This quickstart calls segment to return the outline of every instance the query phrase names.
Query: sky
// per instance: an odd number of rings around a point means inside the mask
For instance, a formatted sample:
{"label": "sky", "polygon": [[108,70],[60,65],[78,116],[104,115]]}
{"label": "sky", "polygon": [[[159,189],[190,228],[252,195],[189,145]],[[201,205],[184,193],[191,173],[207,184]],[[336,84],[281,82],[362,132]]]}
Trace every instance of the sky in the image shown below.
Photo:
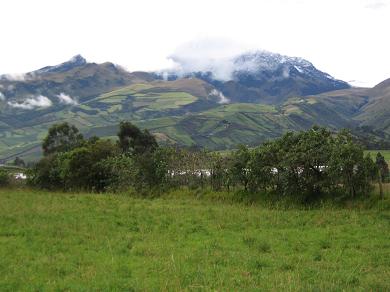
{"label": "sky", "polygon": [[0,74],[14,74],[28,72],[49,65],[54,65],[65,61],[77,54],[83,55],[88,61],[98,63],[109,61],[121,65],[130,71],[143,70],[147,71],[158,70],[173,66],[172,56],[180,54],[206,56],[210,58],[217,58],[249,50],[260,49],[307,59],[319,69],[337,78],[359,85],[372,86],[390,77],[390,43],[389,39],[390,17],[390,0],[222,0],[133,0],[33,0],[0,0]]}

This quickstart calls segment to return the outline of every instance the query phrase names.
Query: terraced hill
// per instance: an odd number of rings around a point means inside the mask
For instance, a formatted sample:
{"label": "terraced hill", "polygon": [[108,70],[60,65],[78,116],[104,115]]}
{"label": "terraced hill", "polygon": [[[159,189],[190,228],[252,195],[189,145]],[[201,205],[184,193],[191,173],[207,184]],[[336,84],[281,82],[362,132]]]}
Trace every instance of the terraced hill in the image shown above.
{"label": "terraced hill", "polygon": [[326,126],[333,129],[364,127],[364,131],[375,130],[374,139],[388,139],[390,132],[390,81],[386,80],[372,89],[364,88],[348,88],[311,95],[285,96],[272,103],[267,97],[263,101],[242,99],[238,96],[226,96],[215,83],[192,76],[165,81],[152,74],[141,72],[130,73],[111,63],[96,64],[87,62],[79,55],[71,60],[60,65],[48,67],[26,74],[23,80],[17,80],[4,76],[0,80],[0,159],[12,159],[16,156],[33,159],[40,155],[40,144],[48,129],[53,123],[66,121],[75,125],[87,136],[97,135],[111,138],[116,135],[118,123],[122,120],[129,120],[142,127],[150,129],[161,143],[206,147],[210,149],[226,149],[234,147],[238,144],[256,145],[268,139],[279,136],[289,130],[304,130],[315,124]]}

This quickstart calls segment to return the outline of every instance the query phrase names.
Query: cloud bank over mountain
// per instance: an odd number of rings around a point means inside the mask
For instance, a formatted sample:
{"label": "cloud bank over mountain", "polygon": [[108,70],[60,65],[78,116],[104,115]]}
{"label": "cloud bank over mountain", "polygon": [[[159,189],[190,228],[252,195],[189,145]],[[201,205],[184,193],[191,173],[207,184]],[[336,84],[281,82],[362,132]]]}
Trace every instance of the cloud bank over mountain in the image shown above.
{"label": "cloud bank over mountain", "polygon": [[245,53],[256,52],[267,52],[259,49],[252,45],[235,42],[224,38],[213,38],[211,39],[205,38],[200,39],[185,43],[178,47],[173,54],[169,56],[169,60],[172,61],[172,66],[165,70],[180,77],[196,72],[211,73],[213,79],[224,81],[228,81],[233,79],[233,73],[236,71],[240,71],[244,70],[252,72],[259,69],[259,64],[253,60],[248,59],[243,62],[237,62],[237,57]]}
{"label": "cloud bank over mountain", "polygon": [[25,99],[23,102],[8,102],[8,105],[14,108],[17,108],[29,110],[36,108],[43,108],[50,107],[52,104],[51,100],[46,97],[42,95]]}
{"label": "cloud bank over mountain", "polygon": [[[225,39],[200,39],[196,41],[189,42],[179,47],[170,57],[172,63],[171,67],[161,71],[161,74],[164,79],[169,79],[170,76],[182,77],[187,76],[196,76],[197,73],[208,75],[215,80],[224,82],[237,79],[239,74],[255,75],[265,71],[274,72],[280,69],[281,71],[278,77],[280,80],[289,78],[291,69],[303,74],[311,74],[315,69],[313,64],[303,58],[287,56],[257,48],[254,46],[241,44]],[[324,73],[330,79],[334,79],[328,74]]]}

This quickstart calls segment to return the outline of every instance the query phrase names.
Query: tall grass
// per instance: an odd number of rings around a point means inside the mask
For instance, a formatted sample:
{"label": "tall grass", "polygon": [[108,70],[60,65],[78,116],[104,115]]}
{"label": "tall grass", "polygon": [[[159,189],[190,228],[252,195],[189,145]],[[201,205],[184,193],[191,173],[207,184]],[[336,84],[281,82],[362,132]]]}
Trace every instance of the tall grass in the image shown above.
{"label": "tall grass", "polygon": [[330,207],[325,205],[311,208],[289,208],[264,205],[262,201],[253,203],[237,200],[232,193],[216,193],[185,190],[176,191],[159,198],[143,199],[119,194],[113,195],[58,193],[18,189],[0,191],[0,291],[93,290],[103,291],[208,290],[236,291],[241,290],[270,290],[283,291],[312,290],[330,291],[337,290],[385,291],[390,289],[390,248],[389,241],[390,213],[388,208],[381,208],[373,197],[374,205],[363,208]]}

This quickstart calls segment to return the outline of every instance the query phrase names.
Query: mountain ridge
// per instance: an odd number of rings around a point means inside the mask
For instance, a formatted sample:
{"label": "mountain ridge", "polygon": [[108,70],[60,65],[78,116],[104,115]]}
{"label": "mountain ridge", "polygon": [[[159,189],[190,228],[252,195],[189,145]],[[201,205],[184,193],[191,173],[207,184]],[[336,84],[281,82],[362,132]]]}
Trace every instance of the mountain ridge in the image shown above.
{"label": "mountain ridge", "polygon": [[73,57],[69,60],[65,62],[58,65],[52,66],[47,66],[32,72],[34,74],[40,74],[53,72],[58,73],[62,72],[67,71],[75,67],[82,66],[86,64],[88,64],[87,63],[86,59],[79,54]]}
{"label": "mountain ridge", "polygon": [[[24,80],[0,79],[0,158],[20,156],[31,157],[39,155],[40,143],[51,123],[67,121],[76,125],[87,136],[95,135],[107,137],[115,136],[120,120],[130,120],[141,127],[150,129],[162,143],[205,147],[211,149],[224,149],[234,147],[238,144],[256,145],[271,138],[275,138],[290,130],[297,131],[306,129],[315,124],[325,126],[335,130],[343,128],[358,129],[362,127],[372,134],[372,139],[387,139],[390,134],[389,100],[390,78],[372,88],[352,88],[346,83],[333,78],[328,74],[318,70],[308,61],[299,58],[283,59],[280,64],[267,64],[274,68],[272,72],[254,67],[248,77],[243,70],[234,72],[234,80],[222,81],[212,78],[211,73],[193,74],[179,78],[164,78],[159,72],[128,72],[119,66],[109,62],[100,64],[89,63],[81,56],[77,55],[70,60],[55,66],[47,66],[32,72]],[[260,56],[250,56],[257,62]],[[275,54],[275,59],[280,59],[282,55]],[[290,72],[284,76],[286,66]]]}
{"label": "mountain ridge", "polygon": [[[212,84],[232,101],[241,102],[281,103],[289,97],[296,95],[304,95],[317,94],[328,91],[339,89],[345,89],[351,87],[348,83],[337,79],[326,73],[319,70],[310,62],[302,58],[296,57],[290,57],[265,51],[254,51],[241,54],[213,65],[205,66],[204,71],[190,71],[188,68],[181,72],[170,71],[160,72],[160,78],[171,80],[182,77],[195,77],[206,81]],[[224,74],[223,78],[218,77],[223,70],[232,72]]]}

